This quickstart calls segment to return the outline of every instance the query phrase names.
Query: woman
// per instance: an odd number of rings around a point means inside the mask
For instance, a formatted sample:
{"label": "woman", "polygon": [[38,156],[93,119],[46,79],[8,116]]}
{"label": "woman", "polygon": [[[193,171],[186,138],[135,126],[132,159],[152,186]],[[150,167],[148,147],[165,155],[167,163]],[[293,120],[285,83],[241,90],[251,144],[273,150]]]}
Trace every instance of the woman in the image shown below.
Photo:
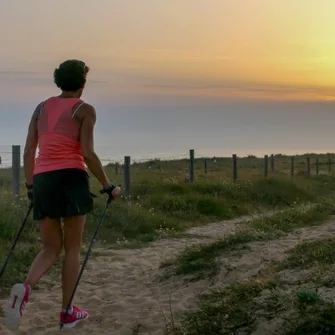
{"label": "woman", "polygon": [[[86,82],[86,76],[90,69],[80,60],[66,60],[54,72],[54,82],[62,91],[59,96],[52,97],[39,104],[33,113],[29,126],[24,153],[24,167],[29,200],[33,201],[33,219],[40,221],[40,229],[43,245],[43,249],[34,260],[24,283],[16,284],[12,288],[8,305],[5,312],[5,319],[7,327],[12,330],[18,329],[23,312],[33,288],[39,281],[52,267],[59,257],[64,245],[65,257],[62,269],[62,310],[59,315],[62,321],[80,271],[80,254],[86,215],[92,210],[93,204],[89,184],[89,177],[86,171],[86,165],[99,181],[106,193],[115,197],[120,195],[120,188],[111,184],[104,171],[101,163],[94,150],[94,128],[96,121],[96,112],[94,108],[80,99]],[[73,305],[65,317],[63,327],[73,327],[80,321],[88,318],[88,313]],[[39,154],[35,161],[35,156],[37,145],[39,146]],[[63,220],[63,231],[60,225]]]}

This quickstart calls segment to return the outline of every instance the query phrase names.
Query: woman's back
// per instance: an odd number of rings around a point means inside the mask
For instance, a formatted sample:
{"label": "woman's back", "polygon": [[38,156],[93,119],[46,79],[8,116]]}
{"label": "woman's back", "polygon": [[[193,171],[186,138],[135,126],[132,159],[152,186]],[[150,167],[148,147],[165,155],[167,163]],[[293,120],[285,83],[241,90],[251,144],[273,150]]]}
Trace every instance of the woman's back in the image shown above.
{"label": "woman's back", "polygon": [[34,174],[69,168],[78,168],[86,171],[86,168],[83,157],[80,142],[80,129],[74,118],[76,111],[82,106],[83,102],[80,98],[76,98],[51,97],[42,104],[38,120],[38,136],[39,154],[36,160]]}

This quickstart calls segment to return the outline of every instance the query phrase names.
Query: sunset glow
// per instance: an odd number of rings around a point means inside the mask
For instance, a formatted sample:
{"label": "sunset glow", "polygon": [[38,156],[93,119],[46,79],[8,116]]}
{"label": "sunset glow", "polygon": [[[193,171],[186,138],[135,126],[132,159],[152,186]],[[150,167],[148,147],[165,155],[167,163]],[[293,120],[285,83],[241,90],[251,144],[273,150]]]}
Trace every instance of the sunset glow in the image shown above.
{"label": "sunset glow", "polygon": [[50,78],[53,67],[64,58],[73,57],[84,59],[92,68],[91,79],[108,83],[103,90],[113,89],[113,94],[120,97],[130,95],[144,97],[158,94],[164,96],[198,96],[235,99],[324,100],[334,100],[335,74],[335,25],[332,17],[335,10],[335,2],[331,0],[307,0],[303,1],[273,0],[250,0],[238,1],[216,0],[183,0],[179,1],[135,0],[121,1],[99,0],[99,5],[92,1],[61,1],[53,2],[38,0],[27,2],[13,0],[0,5],[0,29],[9,33],[0,35],[1,55],[1,67],[16,71],[33,71],[46,78]]}

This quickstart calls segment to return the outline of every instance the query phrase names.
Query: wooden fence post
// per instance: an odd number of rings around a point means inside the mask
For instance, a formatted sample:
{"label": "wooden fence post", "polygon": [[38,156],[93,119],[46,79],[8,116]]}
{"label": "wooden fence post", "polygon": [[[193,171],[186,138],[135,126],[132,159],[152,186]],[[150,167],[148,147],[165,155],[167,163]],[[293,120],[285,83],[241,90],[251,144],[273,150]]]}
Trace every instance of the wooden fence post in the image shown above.
{"label": "wooden fence post", "polygon": [[233,182],[236,183],[237,181],[237,155],[235,154],[232,155],[233,169]]}
{"label": "wooden fence post", "polygon": [[307,157],[306,160],[306,169],[307,177],[310,177],[310,157]]}
{"label": "wooden fence post", "polygon": [[329,174],[332,174],[332,163],[331,158],[329,155],[328,164],[328,170]]}
{"label": "wooden fence post", "polygon": [[267,177],[268,175],[268,155],[265,155],[264,158],[264,176]]}
{"label": "wooden fence post", "polygon": [[271,172],[274,173],[274,168],[275,170],[274,166],[275,168],[274,155],[275,154],[271,154],[271,164],[270,162],[271,166]]}
{"label": "wooden fence post", "polygon": [[18,198],[20,191],[20,174],[21,162],[20,145],[13,145],[12,148],[12,191],[14,196]]}
{"label": "wooden fence post", "polygon": [[125,196],[128,201],[130,197],[130,170],[131,160],[130,156],[125,156],[124,159],[124,178]]}
{"label": "wooden fence post", "polygon": [[115,174],[118,175],[118,163],[115,163]]}
{"label": "wooden fence post", "polygon": [[318,176],[319,172],[319,158],[316,158],[316,173]]}
{"label": "wooden fence post", "polygon": [[189,152],[190,157],[189,166],[189,183],[193,183],[194,181],[195,172],[194,157],[194,149],[191,149]]}
{"label": "wooden fence post", "polygon": [[207,173],[207,161],[205,158],[204,163],[204,169],[206,175]]}
{"label": "wooden fence post", "polygon": [[294,156],[292,156],[291,159],[291,176],[293,179],[295,172],[295,163]]}

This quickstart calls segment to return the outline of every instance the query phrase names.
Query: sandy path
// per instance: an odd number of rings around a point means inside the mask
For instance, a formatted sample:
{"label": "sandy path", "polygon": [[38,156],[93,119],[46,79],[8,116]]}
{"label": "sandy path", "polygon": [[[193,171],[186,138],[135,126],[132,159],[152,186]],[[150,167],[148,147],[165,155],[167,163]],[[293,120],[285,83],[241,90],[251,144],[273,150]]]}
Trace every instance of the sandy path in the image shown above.
{"label": "sandy path", "polygon": [[[249,244],[251,250],[231,253],[222,258],[223,268],[213,283],[206,280],[185,284],[180,277],[162,281],[157,280],[158,268],[161,260],[172,257],[182,251],[187,246],[198,243],[211,242],[217,237],[233,233],[240,224],[253,218],[252,216],[190,229],[187,233],[199,235],[204,237],[189,237],[157,241],[145,248],[133,250],[104,250],[104,256],[92,258],[89,263],[77,292],[75,302],[89,311],[90,318],[75,328],[59,330],[60,284],[55,285],[50,291],[47,284],[48,279],[44,280],[41,290],[34,291],[18,332],[16,334],[44,335],[59,334],[106,334],[125,335],[140,334],[163,335],[166,324],[170,322],[170,306],[175,314],[183,312],[194,306],[198,295],[212,285],[236,282],[252,275],[266,265],[267,261],[280,259],[285,256],[285,251],[291,248],[301,239],[314,239],[323,238],[335,232],[335,226],[333,221],[322,226],[300,229],[284,238],[276,241]],[[3,318],[0,317],[0,335],[13,334],[3,328]],[[0,300],[1,306],[6,302]],[[233,262],[234,269],[230,270]]]}

